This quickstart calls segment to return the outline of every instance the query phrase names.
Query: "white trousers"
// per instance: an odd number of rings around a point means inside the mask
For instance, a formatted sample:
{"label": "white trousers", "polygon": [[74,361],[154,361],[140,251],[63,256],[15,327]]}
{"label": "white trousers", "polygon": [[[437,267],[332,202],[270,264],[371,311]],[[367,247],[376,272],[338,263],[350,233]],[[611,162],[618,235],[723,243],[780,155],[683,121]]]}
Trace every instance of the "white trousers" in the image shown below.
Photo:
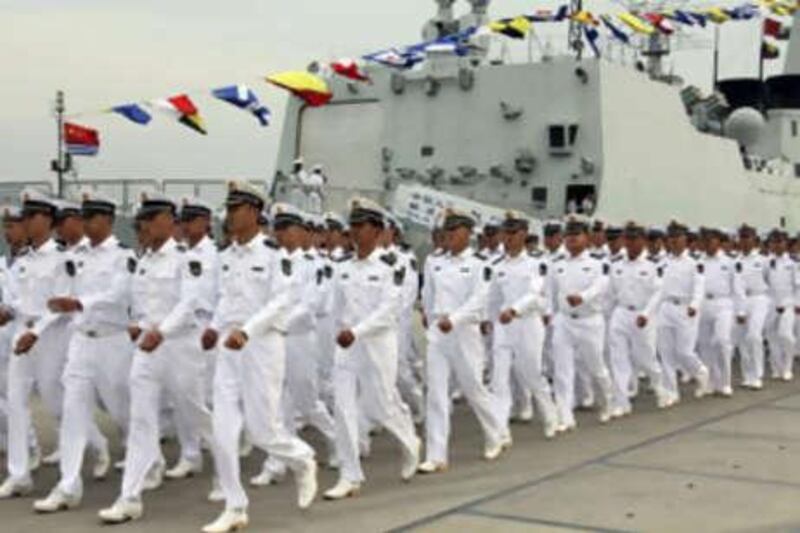
{"label": "white trousers", "polygon": [[81,470],[85,451],[95,424],[94,417],[97,396],[121,432],[127,431],[130,411],[129,394],[129,378],[132,355],[132,348],[126,331],[121,331],[107,336],[91,338],[80,332],[75,332],[71,337],[63,379],[64,387],[64,406],[59,436],[60,462],[60,476],[59,489],[66,494],[77,496],[82,494]]}
{"label": "white trousers", "polygon": [[475,414],[483,430],[487,446],[495,446],[508,432],[507,421],[500,420],[494,397],[484,385],[482,379],[484,356],[484,340],[481,335],[478,324],[470,323],[457,325],[447,334],[440,332],[435,321],[428,327],[428,340],[426,420],[427,424],[426,443],[427,460],[438,463],[448,463],[448,446],[450,431],[451,404],[448,386],[450,375],[454,377],[455,381]]}
{"label": "white trousers", "polygon": [[698,344],[700,359],[709,369],[711,389],[715,391],[720,391],[724,388],[731,386],[733,345],[734,306],[731,298],[715,298],[704,303],[699,325]]}
{"label": "white trousers", "polygon": [[740,356],[740,365],[743,383],[750,384],[764,377],[764,334],[771,305],[769,295],[754,295],[747,298],[745,308],[748,317],[744,325],[736,325],[737,340]]}
{"label": "white trousers", "polygon": [[542,370],[542,355],[544,347],[545,328],[539,315],[519,318],[506,325],[498,324],[494,338],[494,362],[491,386],[495,398],[498,417],[506,424],[510,418],[513,403],[512,384],[516,375],[523,393],[534,397],[544,423],[555,422],[557,416],[551,390]]}
{"label": "white trousers", "polygon": [[30,403],[30,396],[35,388],[40,397],[47,413],[59,421],[62,413],[63,387],[61,380],[66,358],[66,347],[70,336],[66,321],[59,321],[46,329],[28,353],[18,356],[13,354],[13,345],[25,329],[20,327],[11,342],[12,353],[9,357],[7,381],[8,439],[8,454],[7,458],[9,477],[19,482],[26,482],[30,479],[29,466],[30,451],[29,449],[30,435],[33,431]]}
{"label": "white trousers", "polygon": [[416,371],[418,365],[419,355],[414,340],[413,321],[412,323],[413,311],[403,310],[403,316],[399,319],[398,338],[398,387],[403,399],[412,409],[416,413],[422,413],[424,409],[424,397],[421,383]]}
{"label": "white trousers", "polygon": [[[320,396],[318,363],[320,346],[314,331],[303,332],[286,336],[286,348],[287,352],[285,384],[281,401],[284,415],[284,425],[291,434],[296,434],[296,428],[308,425],[315,427],[324,437],[330,451],[335,451],[335,426],[333,418]],[[277,475],[283,475],[287,465],[271,455],[265,462],[265,468]]]}
{"label": "white trousers", "polygon": [[553,343],[555,372],[554,384],[556,404],[561,424],[575,425],[573,409],[575,404],[574,395],[577,364],[583,364],[599,389],[606,409],[612,403],[612,385],[611,376],[604,360],[605,323],[602,314],[580,318],[574,318],[559,312],[554,319]]}
{"label": "white trousers", "polygon": [[663,386],[663,379],[661,366],[656,355],[656,325],[652,318],[644,328],[637,327],[636,321],[640,313],[623,307],[617,307],[612,314],[609,326],[609,358],[614,384],[614,405],[619,408],[630,409],[631,405],[629,397],[631,381],[637,378],[634,374],[634,369],[643,371],[649,379],[652,386],[659,391]]}
{"label": "white trousers", "polygon": [[677,369],[685,370],[695,378],[706,367],[700,360],[695,350],[698,335],[699,317],[699,312],[693,318],[688,316],[688,305],[674,303],[667,301],[662,304],[659,312],[657,334],[657,348],[662,360],[664,386],[667,392],[675,398],[679,398],[679,390],[677,376]]}
{"label": "white trousers", "polygon": [[766,331],[770,350],[770,362],[771,372],[773,377],[779,377],[784,374],[792,371],[796,338],[794,332],[794,328],[796,320],[794,310],[789,306],[780,314],[775,307],[772,308],[769,313]]}
{"label": "white trousers", "polygon": [[138,350],[134,353],[130,375],[130,424],[121,494],[123,499],[139,499],[146,474],[154,465],[163,460],[159,444],[159,415],[163,397],[169,397],[175,411],[175,419],[182,447],[182,455],[192,460],[200,461],[200,448],[201,438],[212,442],[211,417],[205,403],[203,375],[206,361],[200,357],[198,331],[192,330],[164,340],[155,351],[148,353]]}
{"label": "white trousers", "polygon": [[[337,451],[340,462],[340,478],[358,484],[365,479],[359,457],[359,427],[361,423],[360,408],[365,409],[365,418],[386,428],[407,451],[415,451],[417,440],[414,426],[407,407],[403,404],[397,386],[397,340],[395,331],[386,331],[358,339],[347,349],[337,348],[334,355],[334,375],[336,437]],[[363,397],[364,401],[359,401],[359,394]]]}
{"label": "white trousers", "polygon": [[249,502],[241,482],[239,451],[240,436],[245,428],[252,443],[296,471],[306,467],[314,457],[313,449],[302,440],[290,433],[285,426],[281,402],[285,376],[286,357],[285,336],[273,331],[263,336],[253,337],[241,351],[232,351],[223,347],[219,349],[214,384],[214,406],[213,417],[214,443],[212,447],[219,480],[226,502],[226,509],[246,508]]}

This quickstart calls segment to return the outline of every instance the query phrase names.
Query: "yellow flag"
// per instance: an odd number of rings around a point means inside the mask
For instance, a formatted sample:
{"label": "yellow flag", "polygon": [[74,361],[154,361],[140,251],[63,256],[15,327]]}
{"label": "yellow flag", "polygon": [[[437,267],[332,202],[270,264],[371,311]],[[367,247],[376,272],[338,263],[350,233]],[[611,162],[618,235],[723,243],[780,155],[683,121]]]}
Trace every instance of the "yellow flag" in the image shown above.
{"label": "yellow flag", "polygon": [[622,22],[634,31],[641,34],[650,35],[656,31],[655,27],[630,12],[625,12],[617,16],[621,22]]}
{"label": "yellow flag", "polygon": [[720,7],[708,8],[710,9],[705,10],[705,13],[712,22],[719,24],[726,22],[730,20],[730,16],[724,11]]}

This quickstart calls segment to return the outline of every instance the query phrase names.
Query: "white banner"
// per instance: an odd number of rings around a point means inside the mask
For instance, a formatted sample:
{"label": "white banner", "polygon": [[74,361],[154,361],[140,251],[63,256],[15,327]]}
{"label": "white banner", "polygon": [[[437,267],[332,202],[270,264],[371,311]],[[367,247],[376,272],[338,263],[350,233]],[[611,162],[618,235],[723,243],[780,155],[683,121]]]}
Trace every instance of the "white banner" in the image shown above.
{"label": "white banner", "polygon": [[[477,221],[479,227],[491,220],[499,223],[505,218],[505,209],[490,206],[454,195],[417,185],[408,186],[400,184],[394,193],[391,206],[394,213],[406,220],[424,226],[432,230],[436,216],[442,209],[453,208],[470,213]],[[537,232],[540,224],[535,220],[531,220],[531,232]]]}

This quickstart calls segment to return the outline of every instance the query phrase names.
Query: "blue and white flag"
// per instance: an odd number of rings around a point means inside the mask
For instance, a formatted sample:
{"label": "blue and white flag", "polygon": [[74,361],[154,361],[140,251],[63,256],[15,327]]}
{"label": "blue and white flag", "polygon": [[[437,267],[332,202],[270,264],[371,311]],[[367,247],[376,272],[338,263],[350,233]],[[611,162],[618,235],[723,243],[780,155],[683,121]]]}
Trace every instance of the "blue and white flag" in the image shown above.
{"label": "blue and white flag", "polygon": [[599,32],[593,27],[587,26],[583,26],[585,37],[596,57],[601,57],[601,53],[597,41],[599,37]]}
{"label": "blue and white flag", "polygon": [[213,97],[229,103],[241,109],[248,111],[256,117],[262,126],[267,126],[271,117],[271,113],[267,107],[262,105],[255,93],[246,86],[241,84],[228,86],[212,90]]}
{"label": "blue and white flag", "polygon": [[365,55],[363,59],[370,61],[392,68],[403,70],[410,69],[417,64],[425,60],[425,56],[424,49],[420,49],[416,47],[412,47],[404,50],[393,48]]}
{"label": "blue and white flag", "polygon": [[151,121],[152,117],[144,108],[136,104],[126,104],[113,107],[111,111],[120,115],[137,124],[146,125]]}

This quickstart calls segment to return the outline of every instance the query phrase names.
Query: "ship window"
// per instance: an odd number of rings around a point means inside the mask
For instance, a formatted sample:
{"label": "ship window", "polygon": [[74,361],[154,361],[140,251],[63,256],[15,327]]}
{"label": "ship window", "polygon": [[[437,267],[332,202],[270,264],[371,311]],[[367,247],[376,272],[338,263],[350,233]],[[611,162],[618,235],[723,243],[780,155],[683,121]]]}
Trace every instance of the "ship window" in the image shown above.
{"label": "ship window", "polygon": [[798,135],[798,122],[794,119],[791,123],[791,127],[792,137],[797,137]]}
{"label": "ship window", "polygon": [[576,124],[572,124],[570,125],[569,126],[569,142],[570,146],[574,146],[576,141],[578,130],[578,125]]}
{"label": "ship window", "polygon": [[532,190],[532,202],[535,209],[546,209],[547,205],[548,193],[548,189],[545,187],[534,187]]}
{"label": "ship window", "polygon": [[552,148],[562,148],[565,146],[565,142],[564,127],[560,125],[551,125],[549,128],[549,146]]}
{"label": "ship window", "polygon": [[424,157],[432,157],[434,154],[434,147],[426,145],[421,147],[421,156]]}
{"label": "ship window", "polygon": [[567,155],[571,153],[572,149],[576,142],[579,128],[577,124],[553,124],[548,126],[548,143],[551,155]]}
{"label": "ship window", "polygon": [[795,173],[795,177],[800,178],[800,163],[796,163],[794,166]]}

